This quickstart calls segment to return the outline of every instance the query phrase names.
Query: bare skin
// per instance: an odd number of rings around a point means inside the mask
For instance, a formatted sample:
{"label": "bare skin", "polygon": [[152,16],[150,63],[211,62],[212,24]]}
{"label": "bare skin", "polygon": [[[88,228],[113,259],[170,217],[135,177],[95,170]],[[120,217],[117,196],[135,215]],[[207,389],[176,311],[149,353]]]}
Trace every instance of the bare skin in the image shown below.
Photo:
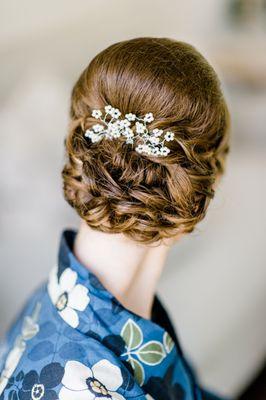
{"label": "bare skin", "polygon": [[73,247],[73,251],[78,260],[98,277],[101,283],[129,310],[145,318],[151,319],[151,312],[154,296],[158,282],[165,264],[165,260],[173,242],[169,240],[167,244],[153,245],[143,245],[127,238],[122,234],[110,234],[91,229],[82,219],[80,225]]}

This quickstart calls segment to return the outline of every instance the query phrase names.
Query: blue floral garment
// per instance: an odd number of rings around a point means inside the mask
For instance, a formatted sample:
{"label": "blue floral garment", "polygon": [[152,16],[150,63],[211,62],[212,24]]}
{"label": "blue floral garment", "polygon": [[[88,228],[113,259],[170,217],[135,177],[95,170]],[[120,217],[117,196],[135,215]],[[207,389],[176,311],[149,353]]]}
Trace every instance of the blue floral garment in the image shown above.
{"label": "blue floral garment", "polygon": [[195,375],[182,354],[175,332],[167,313],[157,295],[154,299],[151,320],[143,318],[125,308],[110,292],[105,289],[96,276],[79,262],[72,251],[74,239],[77,232],[73,230],[64,230],[61,234],[57,265],[51,271],[48,283],[39,288],[30,299],[19,317],[10,330],[2,347],[0,361],[0,400],[122,400],[127,399],[152,400],[214,400],[218,398],[201,390],[195,380]]}

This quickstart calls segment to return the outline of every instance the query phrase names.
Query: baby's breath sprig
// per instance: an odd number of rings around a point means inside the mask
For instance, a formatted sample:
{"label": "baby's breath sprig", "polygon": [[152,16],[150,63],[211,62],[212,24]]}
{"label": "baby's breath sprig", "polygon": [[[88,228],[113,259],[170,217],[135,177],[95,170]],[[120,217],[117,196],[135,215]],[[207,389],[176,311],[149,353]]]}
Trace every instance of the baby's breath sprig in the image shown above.
{"label": "baby's breath sprig", "polygon": [[98,109],[94,109],[91,114],[93,118],[98,119],[101,123],[94,124],[91,129],[87,129],[84,136],[90,139],[94,144],[105,138],[112,140],[117,138],[124,137],[127,144],[133,145],[135,141],[142,141],[134,148],[138,153],[157,156],[166,156],[169,154],[170,150],[165,143],[174,140],[174,132],[167,131],[165,134],[163,130],[156,128],[150,131],[147,126],[150,122],[154,121],[154,115],[150,112],[145,114],[143,118],[137,116],[133,113],[126,114],[124,119],[120,119],[121,114],[120,110],[109,105],[104,107],[105,115],[103,115],[102,111]]}

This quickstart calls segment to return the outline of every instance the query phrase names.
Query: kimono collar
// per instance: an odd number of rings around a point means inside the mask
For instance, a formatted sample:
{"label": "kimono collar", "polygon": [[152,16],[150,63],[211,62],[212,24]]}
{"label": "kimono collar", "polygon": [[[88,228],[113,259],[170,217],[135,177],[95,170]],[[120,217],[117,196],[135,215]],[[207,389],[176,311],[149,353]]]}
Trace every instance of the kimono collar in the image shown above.
{"label": "kimono collar", "polygon": [[[176,373],[182,377],[186,376],[182,362],[183,358],[175,332],[167,313],[157,295],[155,295],[152,310],[152,319],[147,319],[138,315],[124,307],[101,283],[94,273],[81,264],[73,252],[73,245],[77,231],[70,229],[62,230],[58,254],[58,263],[50,274],[48,285],[48,293],[61,318],[70,326],[84,335],[94,338],[110,349],[125,363],[129,365],[138,384],[142,386],[155,376],[161,379],[172,369],[178,366]],[[182,386],[190,387],[190,382],[183,382]]]}

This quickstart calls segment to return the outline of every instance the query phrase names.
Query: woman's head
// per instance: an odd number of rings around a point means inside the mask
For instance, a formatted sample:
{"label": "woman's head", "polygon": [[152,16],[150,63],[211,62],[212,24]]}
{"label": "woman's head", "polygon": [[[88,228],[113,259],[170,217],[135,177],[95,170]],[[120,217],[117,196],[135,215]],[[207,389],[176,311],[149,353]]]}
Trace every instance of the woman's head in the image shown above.
{"label": "woman's head", "polygon": [[[69,131],[66,141],[67,160],[62,172],[65,198],[90,227],[106,232],[115,233],[123,233],[134,240],[144,243],[152,243],[193,231],[194,227],[205,216],[208,205],[214,194],[214,185],[225,169],[225,159],[229,149],[229,136],[228,132],[229,116],[216,74],[201,54],[188,44],[165,38],[137,38],[112,45],[98,54],[84,70],[73,88],[71,98]],[[109,104],[120,110],[123,116],[131,112],[140,116],[153,112],[154,120],[148,127],[174,132],[176,138],[166,145],[172,150],[165,158],[140,154],[122,138],[112,140],[104,139],[94,144],[84,136],[84,132],[98,121],[90,115],[93,109],[102,109]]]}

